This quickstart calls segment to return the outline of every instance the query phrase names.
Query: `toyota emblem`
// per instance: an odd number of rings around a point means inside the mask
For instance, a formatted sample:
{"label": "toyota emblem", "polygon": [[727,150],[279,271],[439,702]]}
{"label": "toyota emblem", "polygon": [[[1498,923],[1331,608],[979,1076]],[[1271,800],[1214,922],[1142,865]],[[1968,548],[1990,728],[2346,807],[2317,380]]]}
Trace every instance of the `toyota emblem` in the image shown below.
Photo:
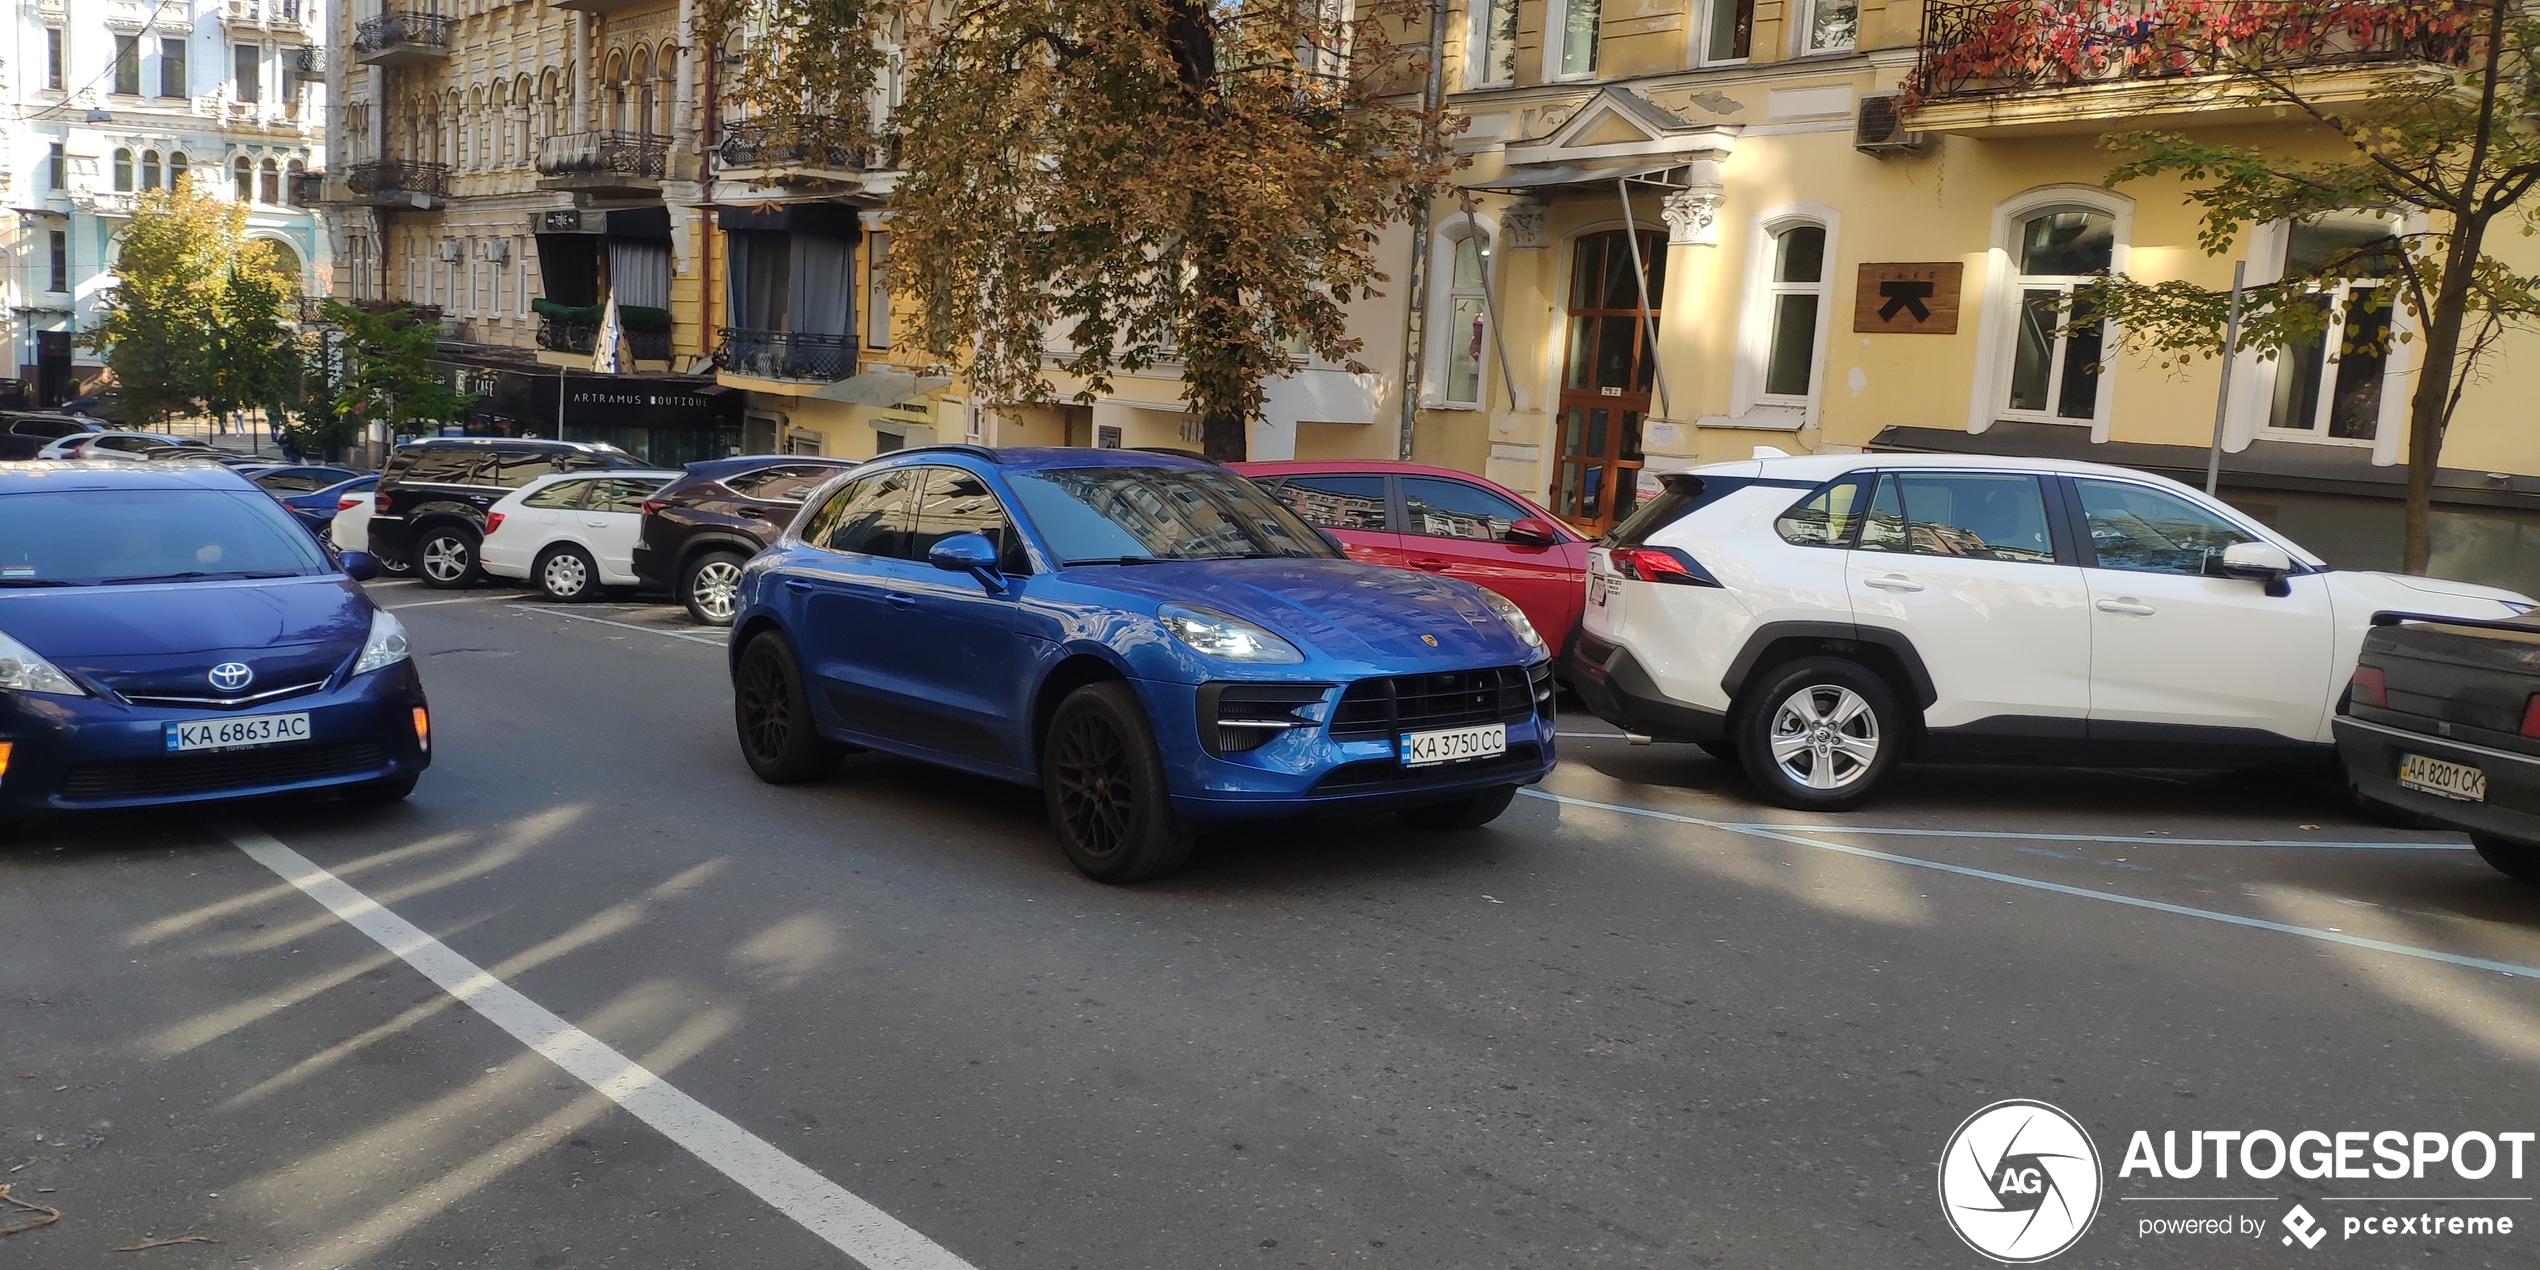
{"label": "toyota emblem", "polygon": [[208,673],[209,682],[215,688],[224,692],[235,692],[248,686],[254,678],[254,673],[250,667],[242,663],[230,662],[215,666]]}

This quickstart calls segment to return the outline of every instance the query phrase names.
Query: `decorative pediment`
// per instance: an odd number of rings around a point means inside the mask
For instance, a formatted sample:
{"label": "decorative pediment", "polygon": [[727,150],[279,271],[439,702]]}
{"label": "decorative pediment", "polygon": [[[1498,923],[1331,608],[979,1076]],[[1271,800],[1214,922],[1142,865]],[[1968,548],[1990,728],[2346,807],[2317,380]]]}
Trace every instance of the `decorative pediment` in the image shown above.
{"label": "decorative pediment", "polygon": [[1505,159],[1512,164],[1537,164],[1613,158],[1723,157],[1731,150],[1738,126],[1715,123],[1696,124],[1624,88],[1609,85],[1590,98],[1547,135],[1509,142]]}

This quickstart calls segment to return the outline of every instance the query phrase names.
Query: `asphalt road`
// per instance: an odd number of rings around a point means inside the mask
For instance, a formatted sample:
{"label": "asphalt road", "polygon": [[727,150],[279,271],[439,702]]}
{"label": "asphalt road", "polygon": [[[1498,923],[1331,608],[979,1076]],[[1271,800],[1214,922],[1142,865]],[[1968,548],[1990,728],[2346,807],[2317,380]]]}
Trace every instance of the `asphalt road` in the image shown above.
{"label": "asphalt road", "polygon": [[[801,1267],[888,1264],[1027,1268],[1925,1266],[1989,1265],[1952,1232],[1935,1185],[1945,1142],[1979,1107],[2017,1097],[2054,1103],[2088,1128],[2106,1181],[2096,1221],[2056,1266],[2500,1265],[2540,1262],[2540,1149],[2511,1177],[2179,1179],[2118,1171],[2135,1131],[2540,1131],[2527,1090],[2540,1066],[2540,896],[2494,875],[2454,838],[2361,822],[2326,783],[2279,776],[1927,769],[1857,816],[1819,819],[1763,808],[1699,751],[1574,735],[1553,778],[1486,831],[1432,835],[1383,818],[1271,827],[1206,841],[1185,873],[1129,890],[1082,881],[1048,839],[1036,795],[866,755],[815,787],[761,786],[737,755],[720,640],[655,607],[542,608],[507,590],[452,596],[391,584],[376,593],[408,622],[436,710],[436,763],[409,804],[374,812],[308,801],[22,826],[0,851],[0,1184],[60,1220],[0,1239],[0,1267]],[[2514,1235],[2346,1235],[2347,1217],[2510,1215]],[[2298,1201],[2328,1230],[2315,1249],[2286,1243],[2281,1218]],[[2150,1219],[2246,1220],[2230,1235],[2150,1233]],[[41,1217],[0,1201],[0,1230]]]}

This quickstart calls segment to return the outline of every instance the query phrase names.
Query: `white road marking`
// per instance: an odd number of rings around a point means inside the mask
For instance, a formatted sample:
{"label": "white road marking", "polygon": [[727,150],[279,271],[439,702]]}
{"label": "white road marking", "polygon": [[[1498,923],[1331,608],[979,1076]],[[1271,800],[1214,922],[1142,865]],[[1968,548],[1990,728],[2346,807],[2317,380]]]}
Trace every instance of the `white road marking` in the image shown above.
{"label": "white road marking", "polygon": [[968,1262],[804,1165],[543,1007],[270,835],[248,825],[228,824],[221,831],[239,849],[367,935],[485,1018],[870,1270],[976,1270]]}
{"label": "white road marking", "polygon": [[1769,822],[1721,822],[1732,828],[1846,834],[1956,838],[2020,841],[2105,843],[2131,845],[2174,845],[2216,847],[2337,849],[2342,850],[2474,851],[2467,842],[2406,840],[2225,839],[2160,836],[1936,829]]}
{"label": "white road marking", "polygon": [[718,647],[728,647],[729,639],[717,639],[606,619],[565,611],[551,607],[528,604],[512,604],[515,609],[574,620],[588,622]]}
{"label": "white road marking", "polygon": [[394,605],[383,605],[379,606],[394,611],[402,611],[406,609],[465,603],[484,602],[477,597],[457,597],[445,599],[425,601],[410,604]]}
{"label": "white road marking", "polygon": [[1737,833],[1836,853],[2080,898],[2321,941],[2530,979],[2540,979],[2540,966],[2498,961],[2352,935],[2330,929],[2296,925],[2058,883],[1809,838],[1763,826],[1720,821],[1638,807],[1600,802],[1524,788],[1521,793],[1554,803]]}

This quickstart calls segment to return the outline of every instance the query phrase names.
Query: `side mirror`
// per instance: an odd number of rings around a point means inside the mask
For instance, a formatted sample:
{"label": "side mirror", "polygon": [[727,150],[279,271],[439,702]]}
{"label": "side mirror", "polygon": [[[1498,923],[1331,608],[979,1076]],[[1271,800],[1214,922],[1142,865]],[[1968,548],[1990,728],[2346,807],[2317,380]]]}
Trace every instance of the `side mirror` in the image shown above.
{"label": "side mirror", "polygon": [[1549,546],[1557,544],[1560,540],[1558,530],[1548,522],[1536,517],[1528,517],[1513,522],[1505,533],[1504,538],[1508,543],[1530,546]]}
{"label": "side mirror", "polygon": [[928,562],[935,567],[950,572],[968,572],[990,591],[1003,591],[1007,582],[997,568],[998,551],[985,536],[974,532],[950,535],[936,542],[929,550]]}
{"label": "side mirror", "polygon": [[345,575],[357,582],[367,582],[380,576],[381,570],[377,559],[366,551],[343,551],[340,556],[340,566]]}
{"label": "side mirror", "polygon": [[1337,552],[1344,556],[1348,556],[1348,547],[1346,543],[1328,528],[1318,528],[1318,532],[1325,541]]}
{"label": "side mirror", "polygon": [[2289,555],[2276,546],[2261,542],[2244,542],[2226,547],[2220,560],[2220,571],[2224,576],[2264,582],[2266,595],[2280,598],[2291,594],[2286,578],[2296,567]]}

